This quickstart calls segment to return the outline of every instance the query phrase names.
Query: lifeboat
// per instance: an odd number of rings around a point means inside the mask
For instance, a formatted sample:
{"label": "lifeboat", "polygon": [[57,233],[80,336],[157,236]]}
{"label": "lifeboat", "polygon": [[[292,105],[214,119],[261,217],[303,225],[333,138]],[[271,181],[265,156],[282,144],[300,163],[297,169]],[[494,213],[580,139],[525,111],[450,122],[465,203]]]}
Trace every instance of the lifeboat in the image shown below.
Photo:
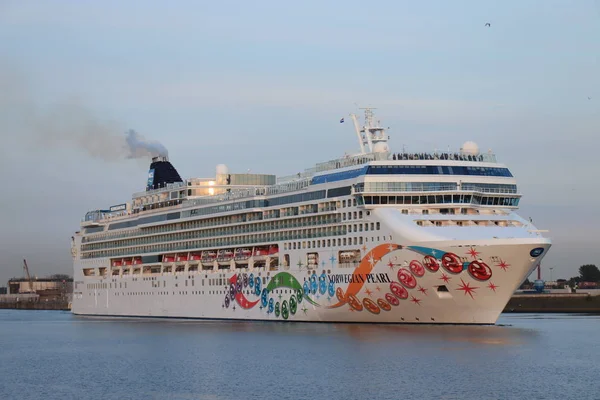
{"label": "lifeboat", "polygon": [[133,260],[133,265],[142,264],[142,258],[140,257],[134,257]]}
{"label": "lifeboat", "polygon": [[250,249],[246,248],[237,248],[235,252],[235,261],[242,261],[246,260],[252,255],[252,251]]}
{"label": "lifeboat", "polygon": [[266,246],[260,246],[254,248],[253,256],[255,259],[264,259],[269,253],[269,248]]}
{"label": "lifeboat", "polygon": [[194,252],[190,254],[190,261],[197,261],[201,260],[201,257],[202,253],[200,252]]}
{"label": "lifeboat", "polygon": [[133,259],[131,258],[127,258],[122,261],[124,261],[124,265],[129,266],[133,264]]}
{"label": "lifeboat", "polygon": [[220,263],[228,263],[233,259],[234,255],[234,254],[233,250],[229,249],[225,249],[223,250],[219,250],[217,254],[217,261]]}
{"label": "lifeboat", "polygon": [[279,245],[270,245],[268,249],[268,253],[270,256],[277,255],[279,251],[278,246]]}
{"label": "lifeboat", "polygon": [[167,255],[163,255],[162,260],[163,263],[171,263],[175,261],[175,255],[169,254]]}
{"label": "lifeboat", "polygon": [[179,262],[184,262],[188,260],[188,253],[181,253],[176,255],[176,261]]}
{"label": "lifeboat", "polygon": [[205,251],[201,253],[201,263],[208,266],[213,264],[217,257],[217,253],[214,251]]}
{"label": "lifeboat", "polygon": [[112,262],[112,266],[115,267],[119,267],[123,265],[123,262],[120,258],[119,260],[113,260]]}

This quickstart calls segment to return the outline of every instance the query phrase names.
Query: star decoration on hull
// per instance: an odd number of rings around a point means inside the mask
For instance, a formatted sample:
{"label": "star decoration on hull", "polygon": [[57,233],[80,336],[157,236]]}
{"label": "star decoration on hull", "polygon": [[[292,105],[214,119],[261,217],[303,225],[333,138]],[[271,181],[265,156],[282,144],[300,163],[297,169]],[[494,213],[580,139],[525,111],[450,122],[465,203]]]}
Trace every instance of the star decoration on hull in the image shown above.
{"label": "star decoration on hull", "polygon": [[446,284],[452,279],[444,273],[442,273],[442,275],[439,279],[443,280]]}
{"label": "star decoration on hull", "polygon": [[470,286],[470,282],[466,282],[465,283],[463,279],[461,279],[461,285],[455,290],[462,290],[466,296],[468,294],[473,300],[474,298],[473,294],[477,293],[476,292],[476,288],[477,289],[480,287],[476,287]]}
{"label": "star decoration on hull", "polygon": [[472,247],[471,247],[469,251],[467,251],[467,254],[474,258],[472,259],[477,259],[477,257],[480,253],[476,251],[476,249]]}
{"label": "star decoration on hull", "polygon": [[421,300],[413,296],[411,296],[411,300],[410,301],[418,305],[420,305]]}
{"label": "star decoration on hull", "polygon": [[498,287],[498,286],[494,284],[491,281],[487,287],[491,290],[495,292]]}
{"label": "star decoration on hull", "polygon": [[393,272],[395,267],[395,266],[392,262],[391,260],[387,265]]}
{"label": "star decoration on hull", "polygon": [[306,316],[308,309],[305,307],[304,307],[301,309]]}
{"label": "star decoration on hull", "polygon": [[372,253],[368,255],[370,256],[369,257],[368,262],[372,265],[370,266],[374,266],[376,262],[376,260]]}
{"label": "star decoration on hull", "polygon": [[424,288],[421,286],[419,286],[418,291],[425,295],[427,295],[427,290],[429,289]]}
{"label": "star decoration on hull", "polygon": [[381,291],[381,289],[379,285],[377,285],[376,288],[377,291]]}
{"label": "star decoration on hull", "polygon": [[501,268],[502,270],[506,271],[510,265],[511,264],[509,264],[502,260],[500,260],[500,261],[497,265],[497,267]]}
{"label": "star decoration on hull", "polygon": [[366,289],[365,292],[369,297],[371,297],[373,293],[370,289]]}

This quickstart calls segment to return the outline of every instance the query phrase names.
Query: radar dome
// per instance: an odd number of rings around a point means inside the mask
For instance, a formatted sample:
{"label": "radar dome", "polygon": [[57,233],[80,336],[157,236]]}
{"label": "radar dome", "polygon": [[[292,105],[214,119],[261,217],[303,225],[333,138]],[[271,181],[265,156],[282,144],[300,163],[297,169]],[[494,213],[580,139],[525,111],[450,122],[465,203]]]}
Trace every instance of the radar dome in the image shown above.
{"label": "radar dome", "polygon": [[462,145],[461,149],[461,153],[469,155],[473,155],[476,156],[480,153],[478,145],[475,142],[471,141],[467,141]]}
{"label": "radar dome", "polygon": [[383,142],[378,142],[374,144],[373,148],[373,152],[378,153],[390,152],[389,151],[389,147],[387,143]]}
{"label": "radar dome", "polygon": [[228,167],[224,164],[220,164],[216,166],[216,174],[219,175],[224,175],[228,174]]}

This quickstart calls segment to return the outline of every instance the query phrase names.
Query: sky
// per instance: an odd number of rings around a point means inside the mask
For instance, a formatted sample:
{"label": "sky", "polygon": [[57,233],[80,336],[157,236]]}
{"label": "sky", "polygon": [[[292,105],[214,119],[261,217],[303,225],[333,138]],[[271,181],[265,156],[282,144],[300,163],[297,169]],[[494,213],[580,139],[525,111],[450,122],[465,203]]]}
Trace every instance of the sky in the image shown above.
{"label": "sky", "polygon": [[384,1],[368,4],[362,1],[217,1],[34,1],[0,0],[0,165],[3,189],[0,198],[0,284],[22,273],[22,259],[26,257],[32,274],[73,273],[69,241],[87,211],[129,201],[133,192],[144,190],[149,160],[124,148],[124,133],[130,129],[168,149],[170,159],[183,177],[213,177],[216,164],[224,163],[234,172],[290,174],[358,149],[351,125],[338,122],[359,106],[373,106],[384,125],[389,126],[392,151],[458,148],[466,140],[475,140],[483,150],[491,149],[514,172],[522,197],[520,215],[531,217],[539,229],[547,229],[553,245],[542,266],[545,279],[566,278],[577,275],[580,264],[600,263],[600,214],[598,210],[600,155],[600,1],[395,1]]}

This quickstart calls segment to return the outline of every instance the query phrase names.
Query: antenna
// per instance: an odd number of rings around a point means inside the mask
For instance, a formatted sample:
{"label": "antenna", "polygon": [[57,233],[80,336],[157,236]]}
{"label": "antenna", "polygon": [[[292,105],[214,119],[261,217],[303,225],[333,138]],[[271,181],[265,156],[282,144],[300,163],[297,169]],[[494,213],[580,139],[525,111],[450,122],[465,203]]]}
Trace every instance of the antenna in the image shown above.
{"label": "antenna", "polygon": [[351,119],[352,119],[359,143],[361,149],[361,153],[365,154],[364,142],[363,138],[361,136],[361,131],[357,118],[355,114],[350,114]]}

